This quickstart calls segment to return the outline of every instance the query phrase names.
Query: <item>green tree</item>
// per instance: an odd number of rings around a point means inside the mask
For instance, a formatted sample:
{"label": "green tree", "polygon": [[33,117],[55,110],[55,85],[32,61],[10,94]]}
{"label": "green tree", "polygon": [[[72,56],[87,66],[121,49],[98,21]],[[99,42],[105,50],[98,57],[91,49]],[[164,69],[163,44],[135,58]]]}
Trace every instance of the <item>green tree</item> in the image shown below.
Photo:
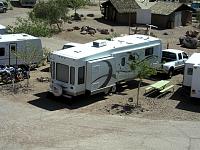
{"label": "green tree", "polygon": [[132,62],[129,65],[131,70],[135,73],[137,74],[137,76],[139,79],[137,94],[137,100],[136,104],[138,107],[139,103],[139,97],[141,84],[144,78],[146,78],[152,75],[156,74],[156,69],[152,67],[151,63],[152,62],[150,61],[154,59],[153,55],[152,57],[148,57],[144,59],[141,60],[137,54],[135,57],[131,57],[135,59],[129,60]]}
{"label": "green tree", "polygon": [[62,0],[50,0],[48,1],[39,1],[35,6],[31,12],[29,13],[29,17],[30,17],[32,21],[39,19],[41,22],[45,22],[49,24],[51,27],[54,24],[56,24],[60,32],[61,30],[61,19],[63,19],[67,18],[67,16],[69,9],[67,7],[68,5],[66,1]]}
{"label": "green tree", "polygon": [[28,67],[28,74],[27,83],[27,87],[29,87],[29,83],[30,69],[31,69],[33,64],[39,65],[38,64],[43,58],[43,54],[42,50],[37,48],[32,44],[28,42],[26,44],[25,42],[23,49],[18,50],[13,52],[16,57],[22,61],[24,65]]}
{"label": "green tree", "polygon": [[76,13],[78,9],[79,9],[87,4],[87,1],[85,0],[69,0],[68,3],[69,7],[73,9],[76,16],[77,13]]}

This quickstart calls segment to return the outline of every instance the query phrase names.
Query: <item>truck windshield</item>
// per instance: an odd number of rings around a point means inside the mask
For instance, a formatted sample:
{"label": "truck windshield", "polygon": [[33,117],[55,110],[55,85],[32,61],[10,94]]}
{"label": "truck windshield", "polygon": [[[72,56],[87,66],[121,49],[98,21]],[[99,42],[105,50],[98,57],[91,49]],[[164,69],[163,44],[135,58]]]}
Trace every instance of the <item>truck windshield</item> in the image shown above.
{"label": "truck windshield", "polygon": [[162,54],[162,62],[166,62],[175,61],[176,59],[176,54],[175,53],[167,52],[163,51]]}

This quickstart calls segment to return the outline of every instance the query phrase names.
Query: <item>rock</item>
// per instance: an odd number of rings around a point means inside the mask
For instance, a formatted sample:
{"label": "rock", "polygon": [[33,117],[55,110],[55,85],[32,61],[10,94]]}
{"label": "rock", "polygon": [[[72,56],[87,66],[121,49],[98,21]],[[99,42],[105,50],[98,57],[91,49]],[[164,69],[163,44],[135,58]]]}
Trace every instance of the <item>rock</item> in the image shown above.
{"label": "rock", "polygon": [[72,28],[75,30],[80,30],[80,27],[76,26]]}
{"label": "rock", "polygon": [[87,35],[87,31],[82,31],[81,34],[85,35],[86,33]]}
{"label": "rock", "polygon": [[94,17],[94,14],[87,14],[88,17]]}
{"label": "rock", "polygon": [[70,28],[67,29],[68,32],[72,32],[74,30]]}
{"label": "rock", "polygon": [[69,20],[68,23],[71,24],[72,24],[72,21]]}
{"label": "rock", "polygon": [[179,38],[179,42],[182,46],[184,40],[186,37],[187,36],[182,36],[180,37]]}
{"label": "rock", "polygon": [[114,29],[111,28],[110,31],[113,32],[114,32]]}
{"label": "rock", "polygon": [[168,35],[168,33],[166,32],[164,32],[163,35]]}
{"label": "rock", "polygon": [[103,34],[104,34],[108,35],[109,33],[108,29],[102,29],[100,33]]}
{"label": "rock", "polygon": [[187,37],[183,40],[182,45],[187,48],[196,49],[198,44],[198,42],[197,38],[193,38],[188,36],[189,37]]}
{"label": "rock", "polygon": [[89,31],[88,29],[88,34],[93,35],[97,32],[96,31],[92,29],[90,29]]}

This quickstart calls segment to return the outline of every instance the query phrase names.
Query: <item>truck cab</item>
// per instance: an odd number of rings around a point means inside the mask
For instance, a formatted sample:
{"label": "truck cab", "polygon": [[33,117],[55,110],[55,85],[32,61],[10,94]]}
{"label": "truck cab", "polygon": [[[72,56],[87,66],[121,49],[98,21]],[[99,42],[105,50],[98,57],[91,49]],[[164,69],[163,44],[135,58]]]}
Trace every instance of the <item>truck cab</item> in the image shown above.
{"label": "truck cab", "polygon": [[185,63],[185,62],[188,58],[188,56],[184,51],[173,49],[164,49],[166,50],[162,50],[162,64],[160,70],[162,73],[166,73],[170,79],[174,73],[174,71],[176,71],[184,69]]}

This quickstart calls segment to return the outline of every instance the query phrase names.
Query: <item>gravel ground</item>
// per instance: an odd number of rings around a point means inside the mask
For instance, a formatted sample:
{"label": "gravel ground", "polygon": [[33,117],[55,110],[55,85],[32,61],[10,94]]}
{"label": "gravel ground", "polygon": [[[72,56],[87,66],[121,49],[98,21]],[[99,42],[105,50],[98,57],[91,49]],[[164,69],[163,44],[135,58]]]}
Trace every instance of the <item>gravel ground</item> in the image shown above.
{"label": "gravel ground", "polygon": [[[49,111],[53,111],[57,110],[69,112],[73,112],[99,114],[110,114],[127,115],[137,117],[155,119],[180,120],[200,120],[200,102],[189,99],[187,92],[182,89],[181,85],[183,76],[180,74],[175,75],[170,81],[175,85],[175,93],[169,93],[161,98],[157,98],[153,95],[147,97],[143,96],[145,86],[163,78],[162,75],[146,80],[144,80],[140,95],[140,103],[143,109],[134,109],[134,105],[136,101],[137,85],[137,80],[122,85],[118,93],[113,95],[105,96],[101,94],[89,97],[78,97],[70,101],[67,99],[62,97],[56,98],[47,98],[47,94],[49,86],[49,82],[38,82],[35,78],[42,77],[49,77],[49,72],[40,71],[47,67],[42,67],[32,72],[31,79],[31,90],[26,91],[21,89],[15,94],[1,89],[1,96],[9,100],[18,102],[24,104],[30,104],[30,106],[40,108]],[[98,33],[93,36],[89,35],[81,35],[79,31],[68,32],[67,29],[76,26],[82,27],[84,25],[88,25],[95,28],[99,28],[114,29],[114,32],[122,34],[128,34],[128,26],[111,26],[109,22],[105,23],[100,20],[101,15],[98,7],[90,7],[90,9],[82,9],[78,11],[85,16],[89,13],[95,14],[95,17],[86,17],[82,21],[72,22],[72,24],[65,23],[63,26],[64,31],[49,39],[45,39],[45,46],[53,49],[50,50],[59,49],[65,41],[68,41],[84,43],[97,39],[106,37],[105,35],[101,35]],[[164,48],[166,47],[166,43],[169,43],[170,48],[173,48],[185,50],[189,54],[200,51],[200,49],[188,49],[181,47],[178,43],[178,37],[184,34],[187,30],[198,30],[190,25],[191,26],[181,27],[175,29],[159,30],[151,30],[157,37],[162,39]],[[14,13],[18,17],[21,12],[23,16],[27,9],[14,8],[15,12],[8,11],[4,17],[0,16],[1,20],[6,22],[1,23],[5,25],[10,24],[14,16],[9,21],[8,16]],[[133,97],[133,102],[128,101],[129,97]],[[164,35],[164,33],[168,33],[168,35]],[[24,84],[22,81],[20,84]]]}

